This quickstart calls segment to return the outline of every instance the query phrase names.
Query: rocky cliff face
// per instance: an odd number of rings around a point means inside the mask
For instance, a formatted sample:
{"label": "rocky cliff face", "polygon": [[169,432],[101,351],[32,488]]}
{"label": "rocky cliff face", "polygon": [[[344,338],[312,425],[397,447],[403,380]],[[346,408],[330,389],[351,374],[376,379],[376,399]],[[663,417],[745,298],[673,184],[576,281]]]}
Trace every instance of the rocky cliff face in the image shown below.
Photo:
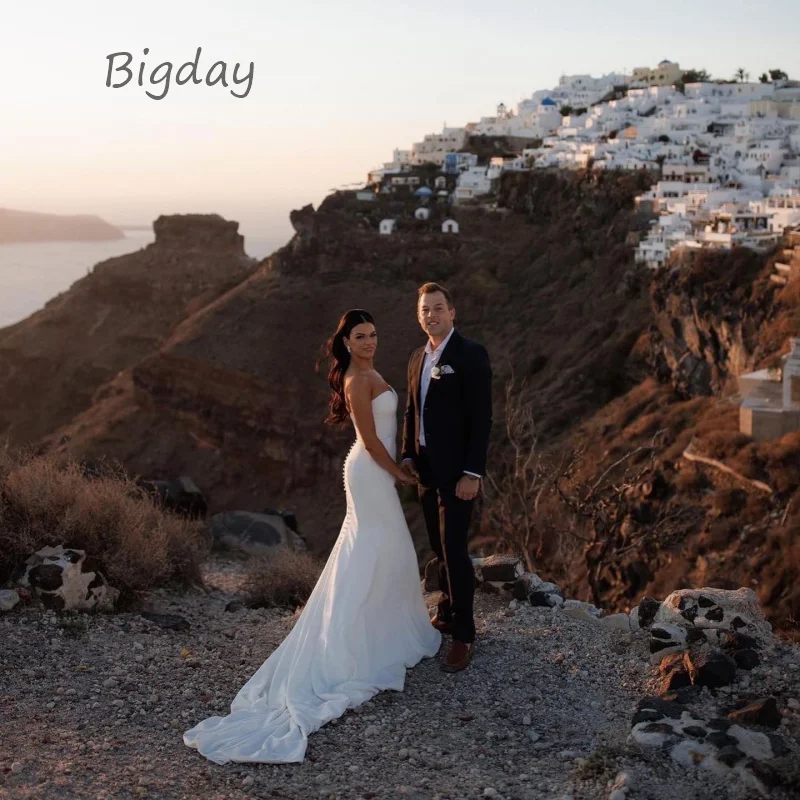
{"label": "rocky cliff face", "polygon": [[749,250],[743,249],[732,252],[701,252],[675,263],[672,269],[659,271],[650,285],[654,322],[650,337],[651,357],[655,373],[663,380],[668,381],[684,397],[720,394],[730,379],[754,369],[784,344],[783,339],[791,333],[791,316],[797,308],[793,288],[782,288],[769,280],[775,258],[766,258]]}
{"label": "rocky cliff face", "polygon": [[244,278],[255,267],[243,251],[243,238],[236,233],[237,223],[227,222],[216,215],[160,218],[155,222],[156,241],[144,249],[97,264],[89,274],[26,320],[0,330],[0,436],[18,444],[32,442],[70,420],[89,405],[94,392],[113,377],[159,348],[181,320]]}
{"label": "rocky cliff face", "polygon": [[[631,484],[617,468],[614,485],[595,496],[594,517],[581,527],[586,540],[551,556],[554,570],[567,568],[571,590],[620,609],[631,605],[644,593],[657,595],[669,586],[752,586],[775,626],[785,634],[800,638],[800,553],[798,549],[800,517],[800,432],[759,443],[740,433],[735,376],[776,363],[789,349],[789,338],[800,334],[800,287],[797,280],[782,286],[769,280],[776,257],[744,251],[710,253],[678,263],[654,275],[650,287],[653,323],[633,352],[648,357],[654,375],[611,402],[565,441],[565,447],[585,447],[574,481],[586,490],[603,470],[625,459],[624,470],[641,478]],[[558,517],[559,502],[542,504]]]}

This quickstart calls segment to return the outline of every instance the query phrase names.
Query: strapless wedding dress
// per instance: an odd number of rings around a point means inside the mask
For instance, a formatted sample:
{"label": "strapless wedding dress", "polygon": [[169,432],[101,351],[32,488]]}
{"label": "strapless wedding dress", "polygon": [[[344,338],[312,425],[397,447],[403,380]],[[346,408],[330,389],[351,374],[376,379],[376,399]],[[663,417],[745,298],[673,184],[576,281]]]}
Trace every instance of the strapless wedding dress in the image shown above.
{"label": "strapless wedding dress", "polygon": [[[403,690],[406,670],[425,658],[437,654],[442,636],[431,625],[421,590],[416,554],[392,477],[371,458],[357,431],[357,439],[345,461],[344,474],[347,510],[341,531],[316,586],[292,631],[236,695],[227,716],[207,718],[183,734],[184,743],[214,762],[300,762],[304,760],[308,735],[350,708],[357,707],[383,689]],[[377,434],[394,459],[396,452],[397,396],[392,388],[373,399],[372,405]]]}

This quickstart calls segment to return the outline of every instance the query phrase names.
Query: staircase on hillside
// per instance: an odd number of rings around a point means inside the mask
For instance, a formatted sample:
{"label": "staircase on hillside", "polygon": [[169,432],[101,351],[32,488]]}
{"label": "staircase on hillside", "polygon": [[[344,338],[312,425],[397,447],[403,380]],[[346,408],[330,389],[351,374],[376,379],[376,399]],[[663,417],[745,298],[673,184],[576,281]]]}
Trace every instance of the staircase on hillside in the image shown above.
{"label": "staircase on hillside", "polygon": [[785,233],[784,241],[785,245],[782,251],[782,258],[774,264],[775,271],[770,277],[771,281],[780,285],[784,285],[800,277],[800,228],[796,228]]}

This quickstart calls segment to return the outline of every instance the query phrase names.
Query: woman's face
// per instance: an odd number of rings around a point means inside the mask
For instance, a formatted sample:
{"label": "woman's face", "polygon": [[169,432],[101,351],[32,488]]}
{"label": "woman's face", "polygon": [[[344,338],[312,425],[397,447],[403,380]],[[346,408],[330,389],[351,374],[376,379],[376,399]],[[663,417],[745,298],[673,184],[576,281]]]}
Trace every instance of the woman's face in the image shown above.
{"label": "woman's face", "polygon": [[344,338],[345,344],[350,347],[351,355],[369,359],[374,356],[377,346],[377,332],[373,323],[361,323],[352,329],[349,337]]}

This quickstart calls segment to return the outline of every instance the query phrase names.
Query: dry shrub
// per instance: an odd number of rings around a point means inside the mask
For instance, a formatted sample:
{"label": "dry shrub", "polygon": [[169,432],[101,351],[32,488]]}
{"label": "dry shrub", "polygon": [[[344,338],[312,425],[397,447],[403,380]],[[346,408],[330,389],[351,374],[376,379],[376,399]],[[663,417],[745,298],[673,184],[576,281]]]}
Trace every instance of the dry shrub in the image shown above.
{"label": "dry shrub", "polygon": [[287,548],[278,548],[276,553],[269,557],[254,559],[249,568],[245,581],[244,589],[251,607],[281,607],[294,608],[306,602],[316,584],[322,569],[320,562],[308,553],[291,551]]}
{"label": "dry shrub", "polygon": [[759,451],[766,462],[766,468],[770,475],[773,487],[780,492],[793,492],[800,488],[800,432],[793,432],[778,439],[774,439],[759,443]]}
{"label": "dry shrub", "polygon": [[720,517],[728,517],[740,512],[747,502],[748,496],[747,492],[739,488],[724,487],[719,489],[715,492],[712,507],[713,514]]}
{"label": "dry shrub", "polygon": [[687,493],[701,491],[712,486],[712,484],[702,469],[695,462],[681,462],[681,467],[674,479],[674,484],[677,490],[682,493]]}
{"label": "dry shrub", "polygon": [[62,462],[55,454],[37,455],[0,450],[0,572],[9,572],[41,547],[62,545],[84,551],[98,560],[108,580],[129,600],[134,594],[171,579],[199,582],[201,564],[209,549],[209,541],[203,525],[163,511],[118,467],[99,477],[87,478],[75,461]]}

